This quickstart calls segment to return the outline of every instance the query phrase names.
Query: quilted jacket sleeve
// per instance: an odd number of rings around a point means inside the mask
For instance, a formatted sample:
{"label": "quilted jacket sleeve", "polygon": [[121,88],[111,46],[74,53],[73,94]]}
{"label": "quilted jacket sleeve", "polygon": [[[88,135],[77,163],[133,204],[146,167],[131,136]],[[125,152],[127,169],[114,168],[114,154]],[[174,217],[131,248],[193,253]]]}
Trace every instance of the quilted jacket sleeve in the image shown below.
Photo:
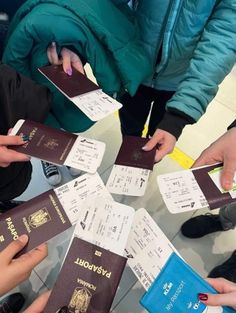
{"label": "quilted jacket sleeve", "polygon": [[[204,31],[194,53],[188,70],[183,80],[179,85],[175,94],[167,105],[168,114],[177,113],[184,116],[188,116],[196,121],[204,114],[207,106],[215,96],[218,90],[218,86],[230,71],[236,61],[236,0],[220,0],[217,4],[213,13],[205,27]],[[168,119],[166,119],[162,129],[168,130]]]}

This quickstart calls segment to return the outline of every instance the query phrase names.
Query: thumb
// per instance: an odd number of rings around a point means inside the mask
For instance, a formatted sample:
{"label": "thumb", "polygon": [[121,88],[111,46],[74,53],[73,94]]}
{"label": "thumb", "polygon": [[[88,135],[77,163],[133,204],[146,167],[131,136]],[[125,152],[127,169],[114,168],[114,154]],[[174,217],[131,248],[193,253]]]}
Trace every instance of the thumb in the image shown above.
{"label": "thumb", "polygon": [[208,299],[204,301],[200,299],[200,295],[199,297],[199,300],[206,305],[213,306],[228,306],[235,307],[235,294],[231,293],[226,293],[228,294],[204,294],[204,296],[208,298]]}
{"label": "thumb", "polygon": [[10,263],[16,254],[20,252],[26,245],[28,241],[28,236],[26,235],[22,235],[16,240],[10,243],[1,253],[2,259],[8,263]]}
{"label": "thumb", "polygon": [[236,162],[233,160],[230,161],[226,159],[224,161],[223,169],[221,175],[220,181],[222,186],[225,190],[228,190],[232,188],[234,175],[235,173],[235,164]]}
{"label": "thumb", "polygon": [[145,145],[145,146],[142,147],[142,150],[146,151],[150,151],[156,147],[159,142],[160,144],[160,142],[162,138],[162,136],[158,134],[157,135],[152,137]]}

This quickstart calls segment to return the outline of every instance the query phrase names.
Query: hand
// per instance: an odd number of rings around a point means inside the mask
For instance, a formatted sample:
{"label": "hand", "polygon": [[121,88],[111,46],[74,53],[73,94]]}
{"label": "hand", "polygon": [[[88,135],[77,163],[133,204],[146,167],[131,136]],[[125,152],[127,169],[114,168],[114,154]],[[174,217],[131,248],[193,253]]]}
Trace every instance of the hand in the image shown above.
{"label": "hand", "polygon": [[49,291],[47,292],[46,292],[41,295],[22,313],[43,313],[45,307],[47,303],[51,292]]}
{"label": "hand", "polygon": [[48,48],[47,51],[48,59],[51,64],[56,65],[60,65],[62,64],[64,72],[68,74],[70,77],[72,74],[72,67],[76,68],[75,69],[83,74],[85,73],[84,70],[83,65],[78,55],[66,48],[62,48],[61,53],[61,59],[59,59],[56,48],[56,45],[54,41]]}
{"label": "hand", "polygon": [[8,145],[22,145],[26,143],[20,136],[6,136],[0,135],[0,167],[5,167],[9,166],[11,162],[23,162],[28,161],[31,159],[26,155],[7,148]]}
{"label": "hand", "polygon": [[14,260],[15,255],[21,251],[26,245],[28,241],[28,235],[22,235],[15,241],[9,244],[0,254],[0,270],[1,274],[0,285],[0,296],[4,294],[25,280],[30,276],[31,272],[35,266],[39,264],[47,255],[47,247],[44,243],[37,248],[15,259]]}
{"label": "hand", "polygon": [[222,186],[226,191],[232,188],[234,174],[236,169],[236,127],[229,130],[222,136],[201,153],[200,157],[197,159],[193,165],[193,167],[196,167],[204,165],[209,165],[218,162],[223,162],[223,169],[220,180]]}
{"label": "hand", "polygon": [[205,304],[205,305],[212,306],[229,306],[235,309],[236,309],[236,284],[227,280],[223,278],[218,278],[214,279],[208,278],[207,280],[209,284],[219,292],[219,294],[206,294],[206,293],[198,295],[199,300]]}
{"label": "hand", "polygon": [[158,147],[156,152],[155,161],[158,162],[166,155],[172,152],[176,143],[176,138],[171,134],[166,131],[159,129],[157,129],[152,137],[148,142],[142,149],[145,151],[149,151],[156,147]]}

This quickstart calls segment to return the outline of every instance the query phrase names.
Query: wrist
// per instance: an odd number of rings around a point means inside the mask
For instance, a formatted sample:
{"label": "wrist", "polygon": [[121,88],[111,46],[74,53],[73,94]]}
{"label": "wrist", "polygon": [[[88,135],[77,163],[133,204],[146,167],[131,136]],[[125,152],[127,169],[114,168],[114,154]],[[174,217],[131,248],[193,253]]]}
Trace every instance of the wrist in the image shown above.
{"label": "wrist", "polygon": [[195,120],[189,116],[188,116],[183,113],[179,111],[170,111],[166,112],[162,120],[157,126],[157,128],[164,130],[168,132],[173,135],[176,139],[177,141],[180,136],[184,127],[188,124],[192,124],[195,123]]}

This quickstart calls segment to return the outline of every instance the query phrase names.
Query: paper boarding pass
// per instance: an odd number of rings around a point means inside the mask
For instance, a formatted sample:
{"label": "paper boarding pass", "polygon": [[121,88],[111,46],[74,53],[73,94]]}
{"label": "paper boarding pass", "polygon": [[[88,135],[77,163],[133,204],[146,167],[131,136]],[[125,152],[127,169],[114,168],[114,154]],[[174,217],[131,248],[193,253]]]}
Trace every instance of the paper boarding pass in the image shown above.
{"label": "paper boarding pass", "polygon": [[80,212],[74,233],[74,235],[82,239],[119,255],[124,256],[125,248],[135,212],[133,208],[104,198],[92,198],[94,199],[87,200]]}
{"label": "paper boarding pass", "polygon": [[220,182],[220,177],[222,169],[222,165],[217,164],[209,166],[206,166],[198,168],[161,175],[156,178],[164,201],[168,209],[172,213],[177,213],[206,208],[214,209],[233,202],[236,196],[236,185],[234,180],[233,189],[229,192],[222,189]]}
{"label": "paper boarding pass", "polygon": [[126,247],[126,252],[128,259],[128,264],[145,289],[147,290],[160,272],[163,267],[173,252],[179,253],[177,251],[145,209],[141,208],[135,214],[134,219],[131,230]]}
{"label": "paper boarding pass", "polygon": [[73,146],[64,163],[66,165],[70,167],[77,168],[83,171],[90,173],[95,173],[101,164],[105,151],[105,143],[95,140],[86,138],[79,135],[75,142]]}
{"label": "paper boarding pass", "polygon": [[208,207],[208,203],[193,174],[191,170],[185,170],[187,171],[182,171],[169,174],[160,175],[157,178],[158,185],[164,201],[168,209],[172,213],[177,213],[189,211],[197,209],[200,209]]}
{"label": "paper boarding pass", "polygon": [[106,188],[101,178],[98,173],[93,174],[85,174],[53,190],[56,194],[67,214],[72,224],[73,224],[77,221],[81,211],[84,205],[85,200],[87,200],[92,197],[103,197],[107,199],[112,201],[113,199],[112,197]]}
{"label": "paper boarding pass", "polygon": [[102,119],[118,110],[122,107],[122,104],[120,103],[116,100],[106,94],[101,90],[96,90],[73,98],[69,98],[79,109],[93,121],[95,122]]}
{"label": "paper boarding pass", "polygon": [[143,196],[145,192],[147,185],[149,177],[151,171],[150,170],[138,168],[119,165],[114,165],[106,185],[108,189],[111,193],[124,195],[135,196]]}
{"label": "paper boarding pass", "polygon": [[90,173],[95,173],[102,161],[105,150],[105,143],[92,139],[87,138],[54,128],[49,127],[49,126],[32,121],[26,120],[19,120],[12,130],[11,135],[19,135],[28,139],[24,145],[20,146],[11,146],[12,149],[23,153],[57,165],[64,165],[78,169]]}

